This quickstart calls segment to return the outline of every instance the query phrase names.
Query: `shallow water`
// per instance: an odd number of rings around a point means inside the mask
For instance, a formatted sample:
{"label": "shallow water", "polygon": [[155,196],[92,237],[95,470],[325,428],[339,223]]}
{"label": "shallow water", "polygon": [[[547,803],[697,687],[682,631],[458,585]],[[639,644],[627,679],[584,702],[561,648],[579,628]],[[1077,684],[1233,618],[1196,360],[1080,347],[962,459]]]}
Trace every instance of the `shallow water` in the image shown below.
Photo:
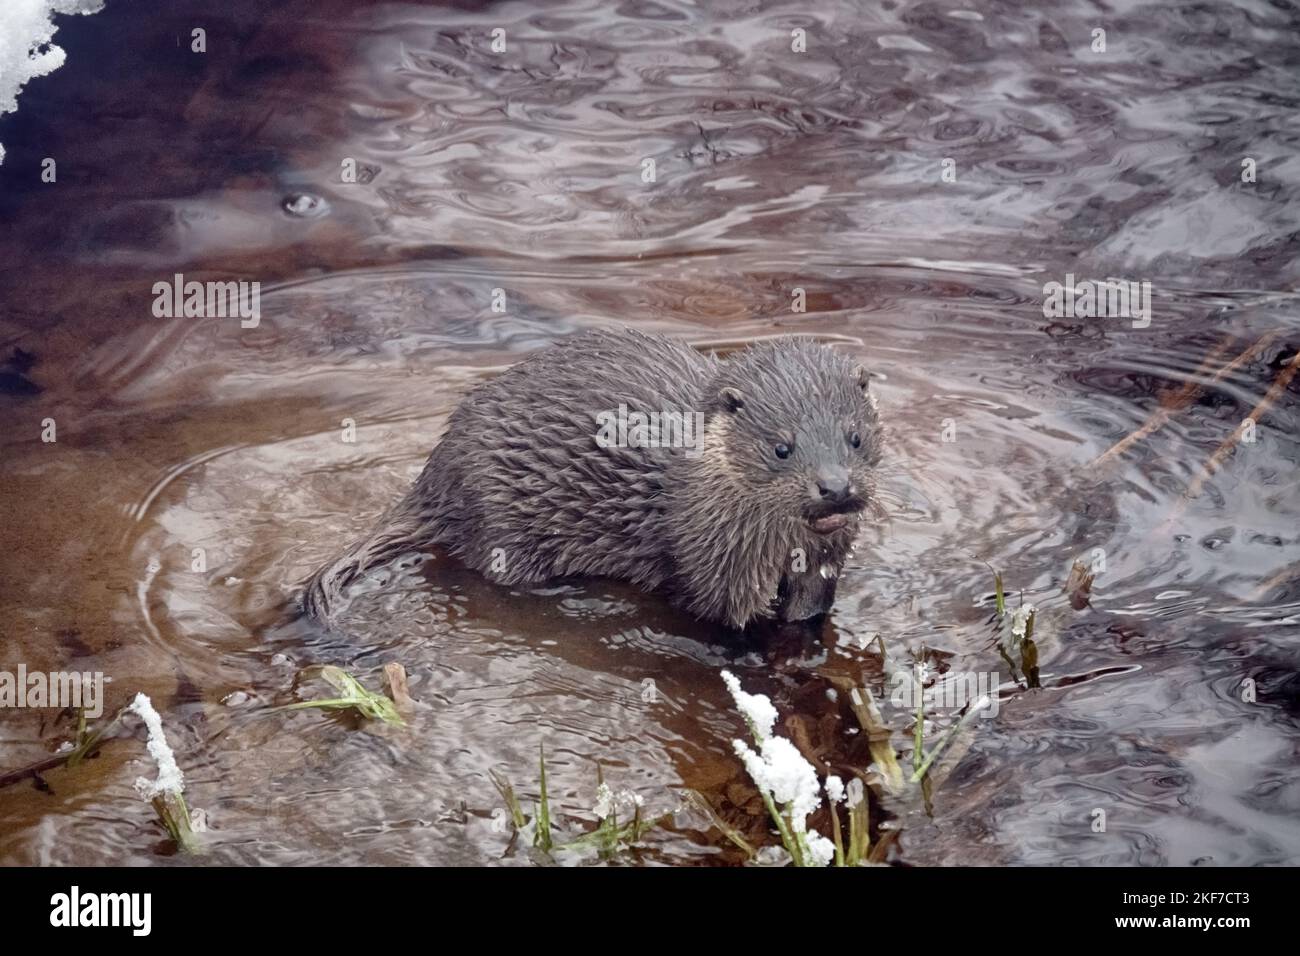
{"label": "shallow water", "polygon": [[[505,827],[491,769],[534,799],[541,743],[557,813],[574,833],[592,825],[596,773],[664,810],[692,787],[755,839],[766,826],[729,743],[744,730],[717,675],[723,664],[778,703],[785,727],[846,777],[868,762],[835,676],[890,694],[873,637],[879,632],[895,666],[922,654],[941,670],[1001,672],[998,716],[974,721],[924,805],[875,795],[872,818],[900,832],[887,857],[901,863],[1300,863],[1300,702],[1295,674],[1300,620],[1299,379],[1268,393],[1300,345],[1296,297],[1300,44],[1293,4],[1059,4],[1040,14],[1009,4],[570,3],[437,6],[235,2],[220,16],[184,1],[159,14],[111,0],[105,12],[63,26],[68,66],[29,87],[3,131],[0,343],[3,347],[0,590],[7,668],[103,670],[112,710],[141,689],[160,707],[187,778],[190,802],[210,815],[210,862],[529,864]],[[887,518],[865,531],[826,630],[802,641],[785,634],[741,645],[625,585],[585,581],[511,593],[440,560],[358,597],[340,628],[327,634],[286,612],[301,579],[375,519],[417,472],[457,399],[469,386],[569,331],[612,322],[728,345],[783,332],[815,333],[870,364],[889,429]],[[90,761],[0,789],[0,861],[15,863],[178,862],[130,782],[148,770],[141,745],[122,737]],[[298,668],[337,662],[375,688],[389,660],[405,664],[418,705],[405,730],[366,728],[347,716],[262,710],[292,700]],[[176,274],[261,281],[261,321],[153,318],[151,286]],[[1068,275],[1152,282],[1153,320],[1043,318],[1043,284]],[[991,567],[1035,605],[1042,688],[1022,689],[996,653]],[[698,814],[683,813],[626,861],[730,864],[742,859]],[[47,757],[73,729],[49,710],[0,712],[0,770]],[[1163,427],[1098,468],[1091,464],[1189,380],[1206,386]],[[1204,462],[1267,395],[1257,432],[1188,498]],[[1061,593],[1072,559],[1096,560],[1105,558],[1085,611]],[[910,760],[911,716],[886,702],[898,749]],[[59,157],[58,184],[39,183],[42,156]],[[186,49],[194,24],[208,29],[207,54]],[[1243,156],[1257,160],[1258,182],[1240,182]],[[358,183],[339,182],[344,159],[358,161]],[[1089,50],[1093,28],[1107,29],[1107,53]],[[1217,382],[1213,370],[1264,341]],[[506,30],[507,52],[489,52],[492,29]],[[807,53],[790,52],[795,27],[807,30]],[[58,442],[40,441],[43,419],[56,420]]]}

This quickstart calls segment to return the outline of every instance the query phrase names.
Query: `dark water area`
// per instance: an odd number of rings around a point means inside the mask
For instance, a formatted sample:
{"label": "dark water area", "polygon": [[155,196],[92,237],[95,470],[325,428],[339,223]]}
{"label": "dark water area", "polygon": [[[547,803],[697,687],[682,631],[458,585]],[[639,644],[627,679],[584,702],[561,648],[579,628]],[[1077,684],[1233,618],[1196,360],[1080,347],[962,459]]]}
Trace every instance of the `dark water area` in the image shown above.
{"label": "dark water area", "polygon": [[[665,811],[693,788],[752,839],[768,843],[766,815],[730,745],[745,730],[717,673],[725,666],[778,705],[781,731],[846,780],[870,763],[838,680],[872,688],[908,763],[913,717],[890,700],[878,633],[895,667],[923,656],[935,671],[1001,673],[998,715],[973,721],[936,778],[930,805],[873,793],[873,826],[896,833],[886,859],[899,864],[1300,864],[1300,432],[1300,296],[1300,7],[1292,3],[774,3],[371,4],[338,0],[281,3],[109,0],[103,13],[59,22],[67,65],[30,83],[0,127],[0,530],[0,669],[104,671],[109,713],[143,690],[158,707],[187,778],[187,798],[210,816],[208,863],[530,864],[505,827],[490,770],[505,774],[531,804],[542,743],[556,815],[572,833],[594,826],[596,774]],[[653,594],[598,580],[511,592],[441,559],[367,587],[331,632],[286,613],[301,580],[375,521],[418,472],[456,402],[474,384],[571,331],[619,323],[716,347],[792,332],[818,336],[870,366],[888,430],[885,517],[866,527],[822,631],[739,643]],[[85,762],[0,788],[0,863],[180,864],[131,781],[150,770],[137,727]],[[403,663],[418,703],[405,728],[374,728],[343,713],[264,711],[295,699],[294,675],[307,664],[338,663],[375,688],[388,661]],[[187,279],[260,281],[260,320],[155,317],[153,286],[179,272]],[[1044,285],[1071,277],[1151,283],[1151,318],[1044,316]],[[684,812],[624,862],[731,865],[743,858],[698,812]],[[1025,688],[998,655],[991,567],[1003,573],[1011,604],[1034,602],[1041,688]],[[0,710],[0,773],[50,756],[76,729],[53,711]],[[1089,606],[1077,610],[1062,589],[1074,559],[1098,568]],[[58,182],[40,181],[44,156],[58,158]],[[190,52],[193,28],[206,29],[207,52]],[[1253,440],[1232,439],[1252,414]]]}

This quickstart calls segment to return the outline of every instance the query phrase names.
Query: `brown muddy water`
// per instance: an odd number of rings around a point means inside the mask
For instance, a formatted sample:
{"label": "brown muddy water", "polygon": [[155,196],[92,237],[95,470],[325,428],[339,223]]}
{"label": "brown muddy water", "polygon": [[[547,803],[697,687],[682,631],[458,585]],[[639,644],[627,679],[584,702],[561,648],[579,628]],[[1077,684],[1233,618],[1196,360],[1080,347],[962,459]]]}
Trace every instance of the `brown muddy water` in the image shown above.
{"label": "brown muddy water", "polygon": [[[160,708],[195,805],[209,814],[207,863],[530,864],[506,830],[489,771],[503,772],[531,803],[542,742],[555,812],[571,833],[594,826],[595,774],[665,810],[694,788],[753,839],[771,841],[763,812],[729,744],[744,729],[717,674],[724,665],[778,704],[781,726],[827,769],[852,777],[871,761],[835,676],[873,688],[907,764],[913,717],[891,702],[874,635],[902,666],[923,653],[935,670],[1000,673],[999,711],[964,734],[925,805],[872,794],[873,825],[898,832],[887,859],[905,864],[1272,864],[1300,862],[1300,492],[1300,378],[1285,378],[1300,341],[1296,288],[1300,192],[1300,16],[1294,3],[997,3],[560,2],[546,4],[168,3],[111,0],[102,14],[63,22],[66,67],[30,85],[0,131],[9,154],[1,170],[0,614],[4,669],[104,671],[110,712],[141,690]],[[791,332],[819,335],[870,364],[889,429],[887,512],[864,533],[824,631],[738,643],[628,586],[592,580],[510,592],[439,560],[360,596],[334,632],[292,617],[297,582],[372,522],[418,471],[456,401],[471,385],[568,332],[620,323],[714,345]],[[21,863],[181,863],[131,782],[149,769],[138,724],[84,763],[0,788],[0,862]],[[405,729],[374,729],[344,714],[264,711],[296,699],[294,673],[313,663],[339,663],[376,689],[387,661],[404,663],[418,704]],[[175,275],[261,282],[261,320],[154,317],[152,286]],[[1151,319],[1043,316],[1044,285],[1068,277],[1151,282]],[[1041,688],[1025,689],[997,654],[990,566],[1003,571],[1012,603],[1035,602]],[[697,813],[683,812],[623,862],[737,864],[743,857]],[[0,711],[0,773],[50,756],[75,730],[66,713]],[[1077,611],[1061,589],[1074,558],[1098,565],[1091,606]],[[1174,413],[1098,467],[1093,462],[1165,403]],[[1207,478],[1202,466],[1260,404],[1255,440],[1232,443]],[[57,183],[39,181],[42,157],[57,157]],[[206,29],[207,53],[190,52],[192,28]]]}

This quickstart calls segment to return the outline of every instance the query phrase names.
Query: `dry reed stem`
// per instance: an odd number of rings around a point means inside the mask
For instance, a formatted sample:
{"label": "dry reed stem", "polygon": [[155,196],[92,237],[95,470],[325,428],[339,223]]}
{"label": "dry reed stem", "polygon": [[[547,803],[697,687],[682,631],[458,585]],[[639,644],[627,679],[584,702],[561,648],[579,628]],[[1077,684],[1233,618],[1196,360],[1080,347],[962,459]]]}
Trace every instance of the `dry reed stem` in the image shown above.
{"label": "dry reed stem", "polygon": [[1160,429],[1170,420],[1175,413],[1187,407],[1207,384],[1217,383],[1239,368],[1264,348],[1278,335],[1280,330],[1273,330],[1263,336],[1230,362],[1223,366],[1206,382],[1199,381],[1212,368],[1215,361],[1227,351],[1231,343],[1231,338],[1226,338],[1207,354],[1190,378],[1179,388],[1163,394],[1160,398],[1160,407],[1150,415],[1144,424],[1101,454],[1090,464],[1091,468],[1098,469],[1109,465],[1131,447]]}
{"label": "dry reed stem", "polygon": [[1200,471],[1190,484],[1184,496],[1187,500],[1196,498],[1203,489],[1205,482],[1215,473],[1239,442],[1248,428],[1253,428],[1263,414],[1268,411],[1289,384],[1291,380],[1300,369],[1300,349],[1287,365],[1281,370],[1268,391],[1247,417],[1237,426],[1232,435],[1221,444],[1202,467]]}

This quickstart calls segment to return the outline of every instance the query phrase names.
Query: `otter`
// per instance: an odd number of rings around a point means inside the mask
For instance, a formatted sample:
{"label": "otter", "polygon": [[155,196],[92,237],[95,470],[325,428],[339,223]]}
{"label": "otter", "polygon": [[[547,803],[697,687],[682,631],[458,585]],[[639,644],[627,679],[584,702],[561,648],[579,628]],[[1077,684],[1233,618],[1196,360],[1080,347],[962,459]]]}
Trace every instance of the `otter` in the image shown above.
{"label": "otter", "polygon": [[[310,616],[328,624],[340,608],[344,590],[359,574],[403,555],[439,547],[497,583],[518,586],[577,576],[614,578],[669,593],[693,616],[740,630],[760,619],[802,621],[827,613],[873,488],[882,445],[879,415],[866,370],[835,350],[807,338],[785,337],[755,344],[725,358],[703,353],[679,340],[632,331],[599,329],[571,335],[537,352],[466,394],[409,492],[386,513],[374,531],[316,572],[306,584],[301,605]],[[609,427],[614,414],[622,415],[620,428]]]}

